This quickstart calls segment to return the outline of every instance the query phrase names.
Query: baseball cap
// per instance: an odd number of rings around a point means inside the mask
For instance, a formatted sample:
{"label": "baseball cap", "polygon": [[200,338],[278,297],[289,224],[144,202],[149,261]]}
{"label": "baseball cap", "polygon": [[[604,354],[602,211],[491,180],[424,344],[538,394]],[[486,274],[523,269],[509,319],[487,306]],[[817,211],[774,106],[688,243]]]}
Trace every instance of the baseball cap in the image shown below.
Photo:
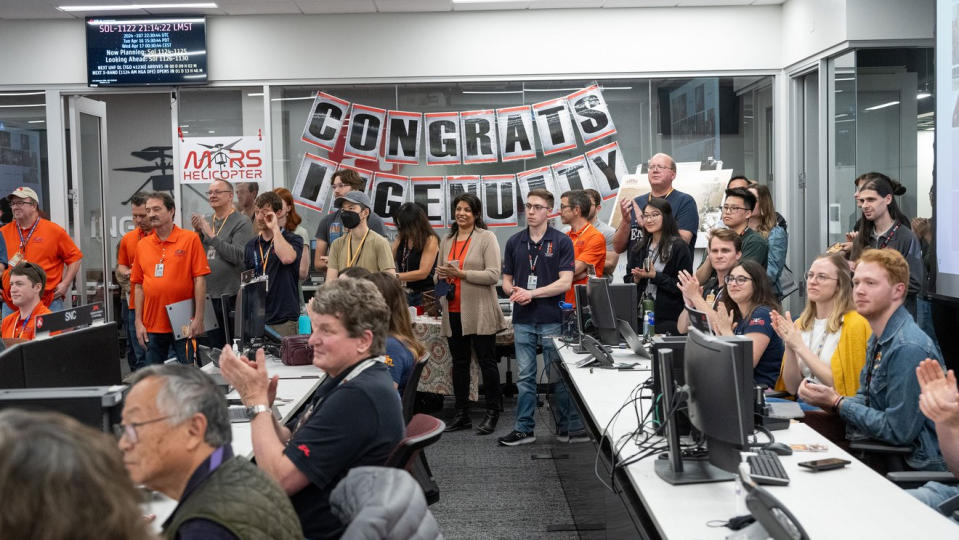
{"label": "baseball cap", "polygon": [[368,209],[372,207],[372,204],[368,196],[363,191],[350,191],[343,196],[336,199],[334,205],[335,208],[340,208],[344,202],[349,202],[362,205]]}
{"label": "baseball cap", "polygon": [[21,186],[17,188],[8,196],[8,200],[13,197],[26,198],[33,199],[39,206],[39,200],[38,196],[35,191],[31,188]]}
{"label": "baseball cap", "polygon": [[38,265],[31,262],[25,261],[16,265],[13,270],[17,272],[18,275],[24,275],[31,279],[31,282],[39,281],[41,285],[41,292],[45,289],[47,277],[44,270]]}

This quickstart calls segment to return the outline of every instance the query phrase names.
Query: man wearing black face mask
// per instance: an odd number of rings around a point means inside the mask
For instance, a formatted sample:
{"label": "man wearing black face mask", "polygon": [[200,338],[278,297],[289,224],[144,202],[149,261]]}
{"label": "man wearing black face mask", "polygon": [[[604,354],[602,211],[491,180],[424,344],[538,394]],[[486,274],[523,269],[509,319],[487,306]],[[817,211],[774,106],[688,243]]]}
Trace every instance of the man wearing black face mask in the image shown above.
{"label": "man wearing black face mask", "polygon": [[257,235],[246,244],[244,254],[244,267],[248,270],[253,269],[257,276],[267,275],[266,322],[274,331],[283,336],[296,334],[298,329],[297,323],[300,312],[300,300],[297,287],[299,276],[299,264],[303,249],[303,240],[298,235],[280,227],[276,214],[282,207],[282,201],[276,193],[268,191],[256,197],[254,205],[254,221]]}
{"label": "man wearing black face mask", "polygon": [[340,210],[340,218],[348,233],[336,239],[331,245],[326,277],[327,281],[335,280],[341,271],[352,266],[358,266],[366,269],[373,273],[384,272],[395,274],[395,265],[389,242],[382,236],[369,228],[367,221],[371,212],[371,201],[365,193],[358,191],[351,191],[336,199],[334,206]]}

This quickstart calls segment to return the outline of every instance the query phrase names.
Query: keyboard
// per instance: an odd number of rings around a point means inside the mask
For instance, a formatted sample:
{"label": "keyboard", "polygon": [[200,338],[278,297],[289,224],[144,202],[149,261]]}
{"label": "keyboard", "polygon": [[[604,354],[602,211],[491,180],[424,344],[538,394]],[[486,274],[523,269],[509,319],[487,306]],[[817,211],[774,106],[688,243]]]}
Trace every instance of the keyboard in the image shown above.
{"label": "keyboard", "polygon": [[751,455],[747,457],[747,462],[750,468],[750,474],[753,480],[759,484],[784,486],[790,483],[789,477],[778,456],[770,451],[761,450],[755,455]]}

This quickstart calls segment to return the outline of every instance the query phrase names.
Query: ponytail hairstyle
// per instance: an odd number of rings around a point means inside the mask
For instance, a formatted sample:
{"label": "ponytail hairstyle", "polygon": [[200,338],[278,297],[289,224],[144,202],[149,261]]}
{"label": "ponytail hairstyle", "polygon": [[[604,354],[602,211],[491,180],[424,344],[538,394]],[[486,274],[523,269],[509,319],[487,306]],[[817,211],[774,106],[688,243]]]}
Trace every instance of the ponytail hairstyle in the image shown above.
{"label": "ponytail hairstyle", "polygon": [[[906,228],[911,228],[910,220],[900,209],[895,197],[906,194],[906,188],[882,173],[876,172],[868,172],[857,178],[857,182],[863,180],[859,192],[866,190],[875,190],[880,197],[893,196],[887,208],[891,218]],[[854,241],[851,257],[855,261],[862,252],[870,247],[869,243],[875,231],[875,226],[873,222],[862,217],[856,229],[858,233]]]}

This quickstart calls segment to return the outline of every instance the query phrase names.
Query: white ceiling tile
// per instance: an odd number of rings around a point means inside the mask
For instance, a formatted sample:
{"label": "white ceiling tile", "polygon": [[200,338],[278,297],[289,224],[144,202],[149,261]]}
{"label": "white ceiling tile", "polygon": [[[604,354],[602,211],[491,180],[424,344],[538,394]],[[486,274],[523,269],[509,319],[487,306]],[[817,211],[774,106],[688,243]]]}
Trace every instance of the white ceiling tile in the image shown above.
{"label": "white ceiling tile", "polygon": [[294,0],[272,0],[268,2],[261,0],[215,0],[219,7],[228,15],[256,15],[279,14],[301,13],[300,8]]}
{"label": "white ceiling tile", "polygon": [[296,1],[303,13],[313,14],[320,13],[357,13],[376,12],[376,7],[372,0],[296,0]]}
{"label": "white ceiling tile", "polygon": [[743,5],[751,5],[753,0],[680,0],[677,5],[684,7],[707,7],[720,6]]}
{"label": "white ceiling tile", "polygon": [[530,9],[546,9],[569,8],[600,8],[604,5],[604,0],[532,0],[530,3]]}
{"label": "white ceiling tile", "polygon": [[416,12],[439,11],[453,11],[451,0],[374,0],[378,12]]}
{"label": "white ceiling tile", "polygon": [[639,7],[671,7],[677,5],[678,0],[606,0],[604,4],[604,8],[616,8]]}
{"label": "white ceiling tile", "polygon": [[498,1],[454,2],[452,5],[454,11],[476,11],[483,10],[487,11],[498,10],[523,10],[528,8],[531,3],[530,0],[509,0],[505,1],[502,0]]}
{"label": "white ceiling tile", "polygon": [[786,0],[753,0],[752,5],[775,5],[784,4]]}

